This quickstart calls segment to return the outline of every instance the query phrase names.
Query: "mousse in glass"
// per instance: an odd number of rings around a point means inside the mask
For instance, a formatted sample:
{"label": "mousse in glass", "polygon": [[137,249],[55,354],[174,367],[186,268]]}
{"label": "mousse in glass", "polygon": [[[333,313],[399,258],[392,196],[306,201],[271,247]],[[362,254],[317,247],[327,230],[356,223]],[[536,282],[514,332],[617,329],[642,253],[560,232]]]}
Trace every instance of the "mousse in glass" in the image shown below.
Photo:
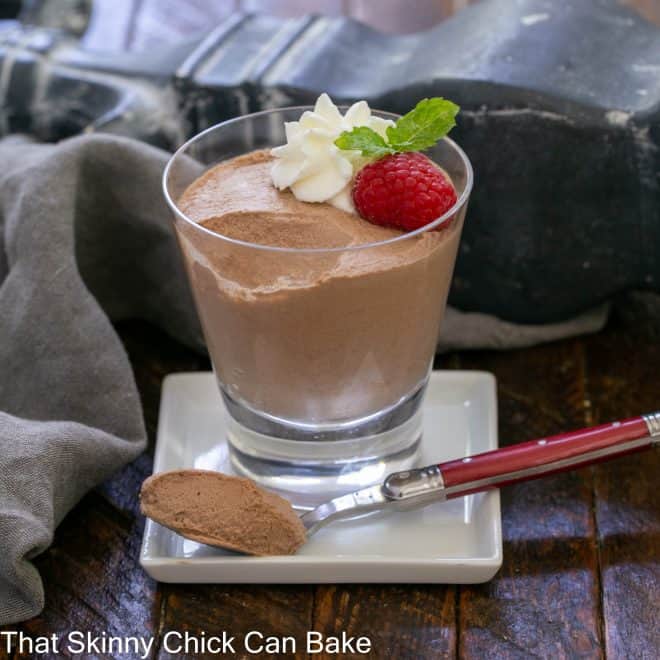
{"label": "mousse in glass", "polygon": [[421,434],[421,405],[436,346],[450,284],[472,181],[471,165],[462,150],[446,136],[458,108],[444,99],[426,99],[403,118],[372,110],[362,101],[342,112],[323,94],[313,108],[289,108],[262,112],[231,120],[200,133],[177,150],[164,172],[165,195],[174,212],[176,230],[227,415],[232,460],[237,471],[305,506],[375,483],[390,472],[412,466]]}

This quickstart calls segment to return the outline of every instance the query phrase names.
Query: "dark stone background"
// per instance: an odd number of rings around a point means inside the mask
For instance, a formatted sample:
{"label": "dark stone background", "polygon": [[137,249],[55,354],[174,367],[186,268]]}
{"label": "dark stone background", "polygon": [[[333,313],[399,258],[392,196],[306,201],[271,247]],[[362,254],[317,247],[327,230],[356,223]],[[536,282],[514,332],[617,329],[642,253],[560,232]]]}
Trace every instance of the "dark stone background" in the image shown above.
{"label": "dark stone background", "polygon": [[311,102],[324,90],[338,102],[366,98],[374,108],[404,112],[425,96],[446,95],[463,107],[454,136],[474,162],[476,181],[450,302],[459,308],[494,313],[507,320],[536,323],[562,320],[628,289],[660,289],[660,30],[614,0],[483,0],[426,32],[401,36],[380,34],[350,19],[311,17],[283,19],[233,13],[204,34],[136,52],[92,50],[69,29],[28,26],[25,22],[0,21],[0,134],[24,131],[44,140],[55,140],[84,131],[100,130],[133,136],[170,149],[197,131],[226,118],[267,107]]}

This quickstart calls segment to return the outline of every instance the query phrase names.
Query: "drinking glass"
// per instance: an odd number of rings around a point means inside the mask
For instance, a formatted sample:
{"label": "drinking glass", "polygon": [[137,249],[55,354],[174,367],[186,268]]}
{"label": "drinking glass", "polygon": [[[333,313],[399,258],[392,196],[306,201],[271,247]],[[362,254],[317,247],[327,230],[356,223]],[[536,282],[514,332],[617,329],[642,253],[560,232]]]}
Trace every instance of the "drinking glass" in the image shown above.
{"label": "drinking glass", "polygon": [[[186,188],[213,165],[255,150],[269,149],[285,143],[284,122],[298,121],[306,106],[265,111],[233,119],[205,130],[185,143],[171,158],[163,174],[164,195],[174,214],[174,225],[226,412],[228,442],[235,471],[289,497],[295,504],[304,507],[377,482],[392,471],[409,468],[414,463],[422,431],[422,404],[446,302],[472,182],[472,169],[466,154],[447,137],[426,153],[451,176],[458,196],[453,207],[427,226],[373,243],[330,248],[286,247],[252,243],[216,233],[188,218],[178,203]],[[378,116],[395,119],[395,115],[375,111]]]}

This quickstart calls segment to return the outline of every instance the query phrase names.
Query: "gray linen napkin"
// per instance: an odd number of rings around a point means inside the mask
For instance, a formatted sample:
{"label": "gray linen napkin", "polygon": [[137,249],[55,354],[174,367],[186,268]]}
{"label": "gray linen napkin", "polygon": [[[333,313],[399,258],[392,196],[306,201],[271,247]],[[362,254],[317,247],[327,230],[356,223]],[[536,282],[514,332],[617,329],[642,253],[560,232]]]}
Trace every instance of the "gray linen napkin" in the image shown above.
{"label": "gray linen napkin", "polygon": [[[161,171],[169,155],[142,143],[114,136],[86,135],[52,145],[38,145],[14,136],[0,141],[0,454],[0,624],[14,623],[36,615],[45,604],[41,580],[31,560],[51,544],[55,527],[82,496],[145,449],[145,432],[139,398],[127,356],[109,321],[130,316],[149,320],[188,345],[203,348],[203,342],[160,188]],[[572,322],[544,327],[519,327],[488,316],[449,311],[440,348],[500,348],[526,345],[601,328],[608,312],[604,306]]]}
{"label": "gray linen napkin", "polygon": [[40,578],[30,560],[50,545],[55,527],[82,496],[144,450],[146,438],[140,403],[129,361],[109,319],[130,316],[149,319],[189,344],[201,346],[201,339],[170,225],[170,217],[160,191],[160,176],[168,155],[142,143],[114,137],[90,136],[66,141],[58,145],[35,145],[23,139],[9,138],[0,142],[0,404],[0,625],[34,617],[43,608],[44,594]]}

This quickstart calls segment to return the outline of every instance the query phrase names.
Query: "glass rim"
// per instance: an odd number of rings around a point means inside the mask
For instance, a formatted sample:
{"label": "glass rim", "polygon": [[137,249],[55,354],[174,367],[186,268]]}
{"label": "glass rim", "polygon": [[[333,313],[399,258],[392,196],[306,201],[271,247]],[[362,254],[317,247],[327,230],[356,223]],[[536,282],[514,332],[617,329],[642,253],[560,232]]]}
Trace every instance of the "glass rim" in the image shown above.
{"label": "glass rim", "polygon": [[[318,254],[365,250],[398,243],[438,228],[458,212],[466,203],[472,190],[474,177],[471,162],[463,150],[454,140],[445,136],[441,141],[446,142],[459,156],[465,168],[467,176],[465,188],[452,207],[435,220],[413,231],[380,241],[340,247],[315,247],[309,248],[273,246],[236,239],[211,230],[194,221],[181,211],[171,196],[168,189],[168,178],[173,164],[190,146],[211,132],[250,119],[280,112],[313,110],[314,106],[308,105],[300,105],[269,109],[232,118],[208,127],[187,140],[171,155],[164,169],[162,177],[162,189],[167,203],[176,216],[193,226],[196,230],[232,244],[249,248],[275,252],[303,254]],[[371,109],[380,116],[396,120],[401,116],[390,112]],[[349,106],[342,105],[338,108],[344,112]]]}

